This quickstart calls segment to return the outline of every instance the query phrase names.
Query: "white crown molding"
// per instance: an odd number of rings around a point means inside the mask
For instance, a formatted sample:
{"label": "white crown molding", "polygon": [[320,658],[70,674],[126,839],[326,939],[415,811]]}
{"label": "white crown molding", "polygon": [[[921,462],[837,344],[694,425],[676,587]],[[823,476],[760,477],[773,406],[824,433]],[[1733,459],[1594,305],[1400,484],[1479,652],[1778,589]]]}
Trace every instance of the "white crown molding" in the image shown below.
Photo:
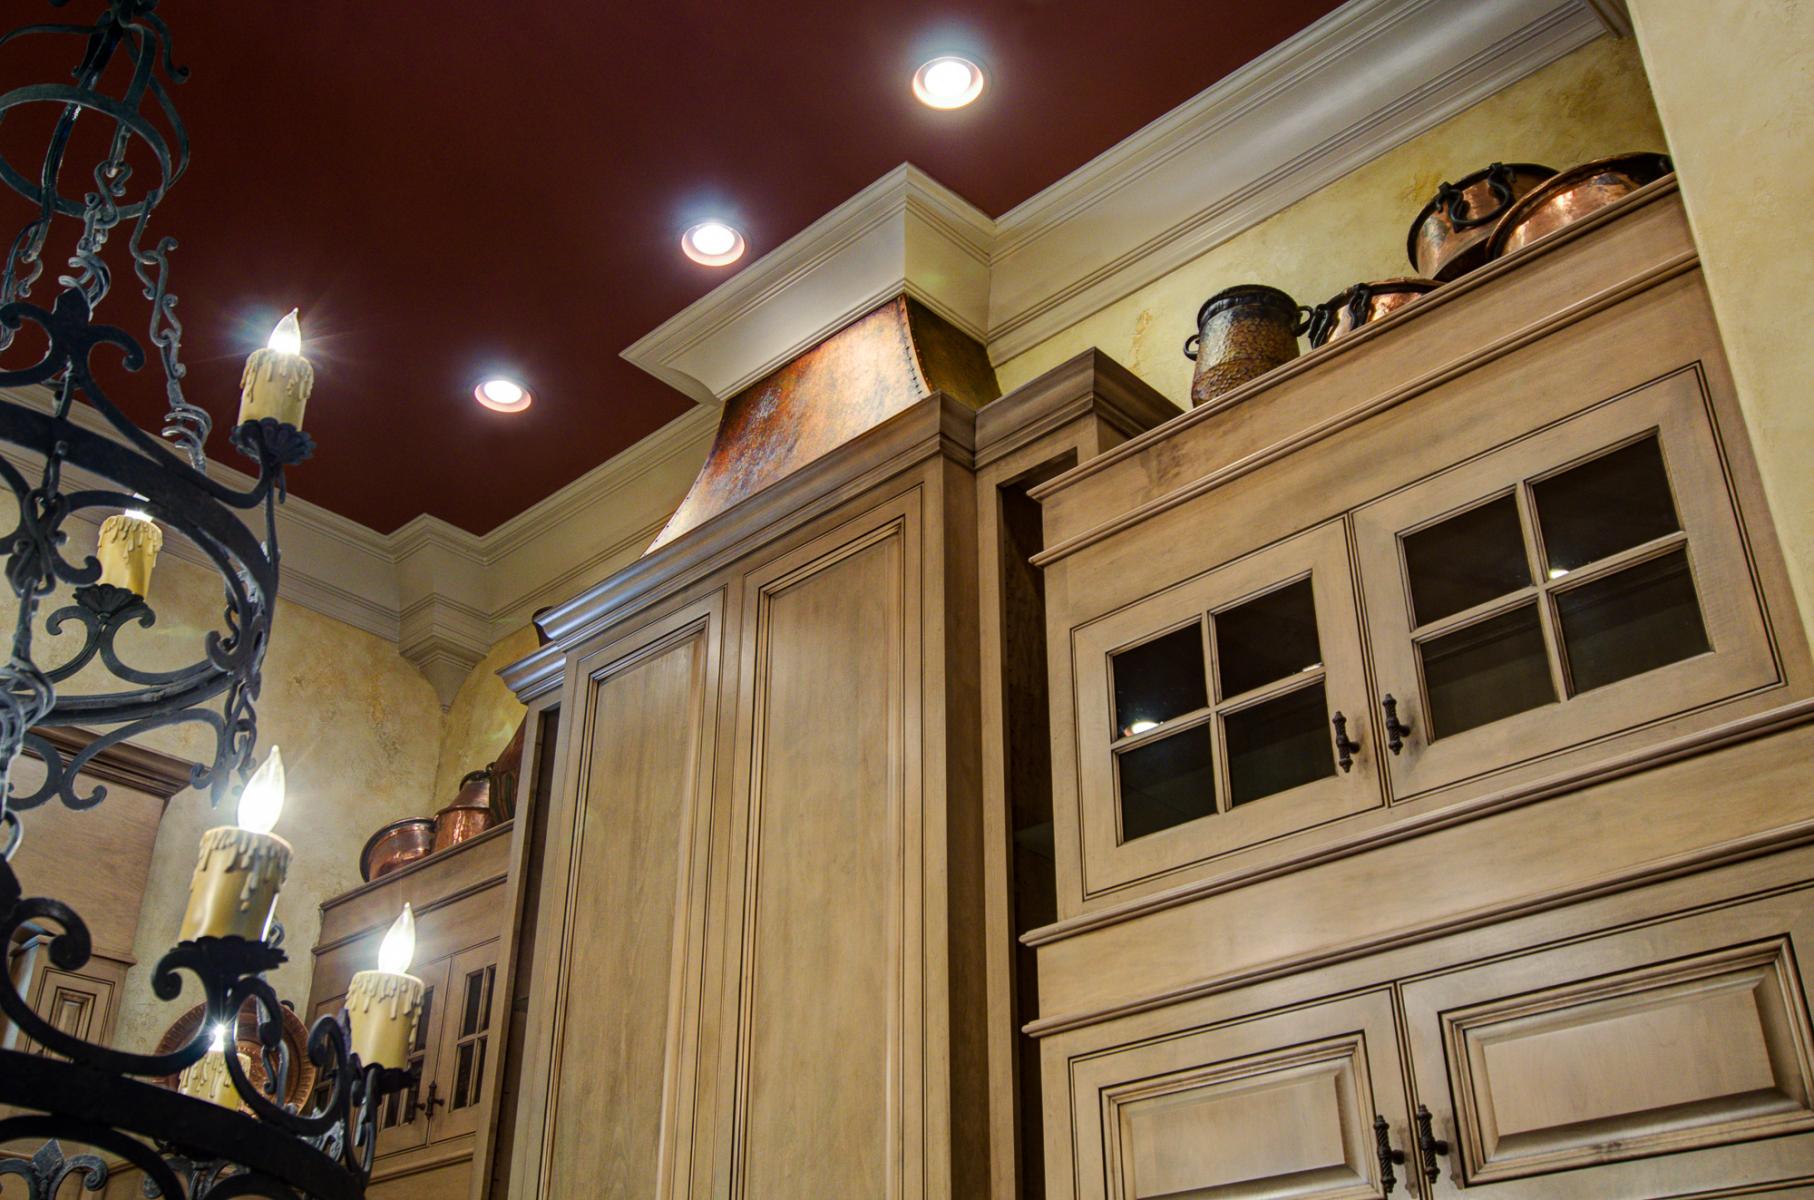
{"label": "white crown molding", "polygon": [[994,221],[912,164],[901,164],[621,352],[623,357],[704,405],[716,405],[786,363],[860,315],[904,291],[981,341],[987,329],[990,247],[995,236]]}

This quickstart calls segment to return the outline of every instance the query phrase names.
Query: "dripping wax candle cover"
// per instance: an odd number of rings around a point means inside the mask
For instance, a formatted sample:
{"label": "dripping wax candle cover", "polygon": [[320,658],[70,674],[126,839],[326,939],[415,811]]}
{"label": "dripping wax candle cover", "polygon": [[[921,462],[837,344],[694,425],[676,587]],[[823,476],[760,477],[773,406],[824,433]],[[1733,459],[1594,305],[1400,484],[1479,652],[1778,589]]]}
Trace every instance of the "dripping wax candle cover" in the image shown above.
{"label": "dripping wax candle cover", "polygon": [[96,555],[101,567],[100,583],[123,588],[143,598],[147,595],[154,566],[163,543],[163,532],[147,514],[133,509],[106,518],[100,527]]}
{"label": "dripping wax candle cover", "polygon": [[255,941],[264,940],[292,854],[291,844],[270,832],[282,807],[285,787],[284,770],[279,749],[275,746],[241,792],[237,825],[212,828],[204,834],[179,937],[182,941],[196,938],[236,936]]}
{"label": "dripping wax candle cover", "polygon": [[240,424],[269,417],[300,429],[307,401],[314,385],[314,369],[301,352],[301,335],[297,311],[293,310],[278,323],[265,347],[256,350],[248,357],[242,377],[242,394],[238,420]]}
{"label": "dripping wax candle cover", "polygon": [[[179,1078],[178,1089],[181,1093],[225,1107],[238,1109],[241,1105],[240,1096],[228,1070],[225,1059],[225,1026],[216,1028],[210,1052],[182,1072]],[[236,1043],[234,1052],[238,1060],[242,1075],[249,1077],[251,1061],[248,1055],[238,1051]]]}
{"label": "dripping wax candle cover", "polygon": [[364,1064],[399,1069],[407,1067],[426,984],[421,979],[407,974],[415,949],[415,921],[408,903],[384,937],[378,956],[378,969],[357,972],[349,982],[345,1002],[351,1034],[351,1050]]}

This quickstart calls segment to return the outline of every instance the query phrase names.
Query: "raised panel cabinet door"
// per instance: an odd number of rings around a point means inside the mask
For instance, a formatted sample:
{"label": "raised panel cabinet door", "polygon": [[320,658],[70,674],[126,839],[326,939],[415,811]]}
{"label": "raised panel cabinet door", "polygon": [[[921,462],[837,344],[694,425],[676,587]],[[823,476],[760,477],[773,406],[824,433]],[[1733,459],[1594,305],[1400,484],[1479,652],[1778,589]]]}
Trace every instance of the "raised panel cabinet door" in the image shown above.
{"label": "raised panel cabinet door", "polygon": [[749,577],[742,645],[753,658],[739,737],[746,771],[732,875],[742,886],[734,1057],[735,1127],[727,1195],[745,1200],[779,1197],[899,1197],[923,1193],[917,1179],[923,1150],[921,978],[918,881],[920,873],[919,593],[917,510],[911,507],[815,541]]}
{"label": "raised panel cabinet door", "polygon": [[[411,966],[410,974],[422,979],[425,985],[422,1007],[410,1045],[409,1065],[417,1068],[416,1081],[405,1088],[386,1097],[379,1108],[375,1154],[380,1157],[425,1145],[428,1139],[431,1114],[428,1107],[429,1089],[435,1078],[448,971],[449,959]],[[336,1009],[345,1002],[343,995],[335,1004]]]}
{"label": "raised panel cabinet door", "polygon": [[1807,887],[1407,983],[1403,995],[1417,1097],[1430,1110],[1430,1137],[1447,1148],[1428,1159],[1435,1197],[1478,1196],[1509,1200],[1592,1200],[1752,1194],[1742,1189],[1783,1181],[1814,1182],[1814,1037],[1810,1037],[1806,974],[1796,955],[1814,936],[1814,893]]}
{"label": "raised panel cabinet door", "polygon": [[544,1157],[539,1195],[550,1198],[586,1195],[651,1198],[685,1193],[675,1174],[685,1169],[696,1036],[706,867],[710,831],[722,600],[716,593],[643,631],[611,643],[579,660],[575,803],[567,816],[572,850],[565,879],[542,885],[566,890],[563,926],[537,935],[559,938],[558,966],[535,986],[556,989]]}
{"label": "raised panel cabinet door", "polygon": [[1385,798],[1367,713],[1369,706],[1344,523],[1334,520],[1234,560],[1075,629],[1072,636],[1084,893],[1087,899],[1199,866],[1221,855],[1381,805]]}
{"label": "raised panel cabinet door", "polygon": [[1355,533],[1381,706],[1389,695],[1395,727],[1384,757],[1396,797],[1403,799],[1510,769],[1779,683],[1782,677],[1698,368],[1685,368],[1356,510]]}
{"label": "raised panel cabinet door", "polygon": [[[1409,1129],[1391,995],[1377,991],[1262,1017],[1094,1052],[1070,1063],[1069,1078],[1048,1076],[1046,1088],[1069,1086],[1075,1155],[1075,1193],[1079,1200],[1222,1200],[1273,1197],[1301,1200],[1343,1200],[1414,1194],[1403,1156]],[[1382,1134],[1391,1159],[1381,1163]]]}
{"label": "raised panel cabinet door", "polygon": [[435,1078],[437,1105],[428,1125],[430,1142],[474,1132],[480,1112],[487,1059],[494,1051],[492,1031],[498,943],[494,940],[453,955],[449,962]]}

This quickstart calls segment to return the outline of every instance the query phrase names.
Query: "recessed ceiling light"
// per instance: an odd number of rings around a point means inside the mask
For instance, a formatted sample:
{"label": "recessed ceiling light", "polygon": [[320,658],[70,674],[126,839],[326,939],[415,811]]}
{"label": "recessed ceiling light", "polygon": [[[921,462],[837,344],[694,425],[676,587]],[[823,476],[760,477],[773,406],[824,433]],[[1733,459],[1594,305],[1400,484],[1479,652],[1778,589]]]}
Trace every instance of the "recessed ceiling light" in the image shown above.
{"label": "recessed ceiling light", "polygon": [[940,109],[955,109],[971,103],[980,95],[984,86],[984,74],[979,65],[961,56],[947,55],[932,59],[920,67],[913,77],[912,86],[915,96],[928,106]]}
{"label": "recessed ceiling light", "polygon": [[513,380],[502,377],[492,377],[482,381],[474,387],[474,397],[479,403],[495,411],[509,413],[519,412],[529,407],[532,401],[532,394],[522,385]]}
{"label": "recessed ceiling light", "polygon": [[726,223],[716,220],[708,220],[689,227],[682,236],[681,241],[684,253],[694,261],[706,266],[722,266],[737,261],[745,253],[746,243],[742,234]]}

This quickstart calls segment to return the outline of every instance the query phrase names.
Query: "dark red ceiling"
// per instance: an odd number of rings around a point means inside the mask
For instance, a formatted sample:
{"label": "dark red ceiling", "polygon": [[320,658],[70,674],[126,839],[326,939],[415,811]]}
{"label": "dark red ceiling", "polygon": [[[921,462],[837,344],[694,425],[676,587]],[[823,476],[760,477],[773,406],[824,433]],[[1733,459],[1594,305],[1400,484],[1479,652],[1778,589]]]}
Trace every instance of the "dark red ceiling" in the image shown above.
{"label": "dark red ceiling", "polygon": [[[241,2],[164,0],[178,60],[193,76],[173,92],[189,126],[195,161],[158,213],[158,227],[180,239],[171,277],[186,327],[187,393],[224,427],[236,410],[240,364],[281,312],[297,305],[318,380],[306,423],[321,445],[316,459],[291,472],[292,491],[385,532],[426,511],[477,533],[493,527],[683,413],[691,402],[618,357],[621,349],[729,276],[683,258],[677,233],[706,214],[732,218],[758,257],[903,160],[913,162],[992,215],[1007,210],[1334,7],[1336,0],[831,0],[650,0],[530,0]],[[951,48],[981,56],[991,85],[972,108],[940,114],[915,103],[906,84],[918,61]],[[493,366],[519,372],[536,390],[534,407],[514,417],[483,411],[469,394],[474,379]],[[6,21],[91,19],[98,1],[12,0]],[[137,378],[124,402],[136,419],[151,423],[162,412],[161,380]],[[144,317],[130,288],[118,283],[101,314],[139,333]],[[39,60],[0,58],[0,91],[46,77]],[[30,210],[9,192],[0,201],[6,240]]]}

